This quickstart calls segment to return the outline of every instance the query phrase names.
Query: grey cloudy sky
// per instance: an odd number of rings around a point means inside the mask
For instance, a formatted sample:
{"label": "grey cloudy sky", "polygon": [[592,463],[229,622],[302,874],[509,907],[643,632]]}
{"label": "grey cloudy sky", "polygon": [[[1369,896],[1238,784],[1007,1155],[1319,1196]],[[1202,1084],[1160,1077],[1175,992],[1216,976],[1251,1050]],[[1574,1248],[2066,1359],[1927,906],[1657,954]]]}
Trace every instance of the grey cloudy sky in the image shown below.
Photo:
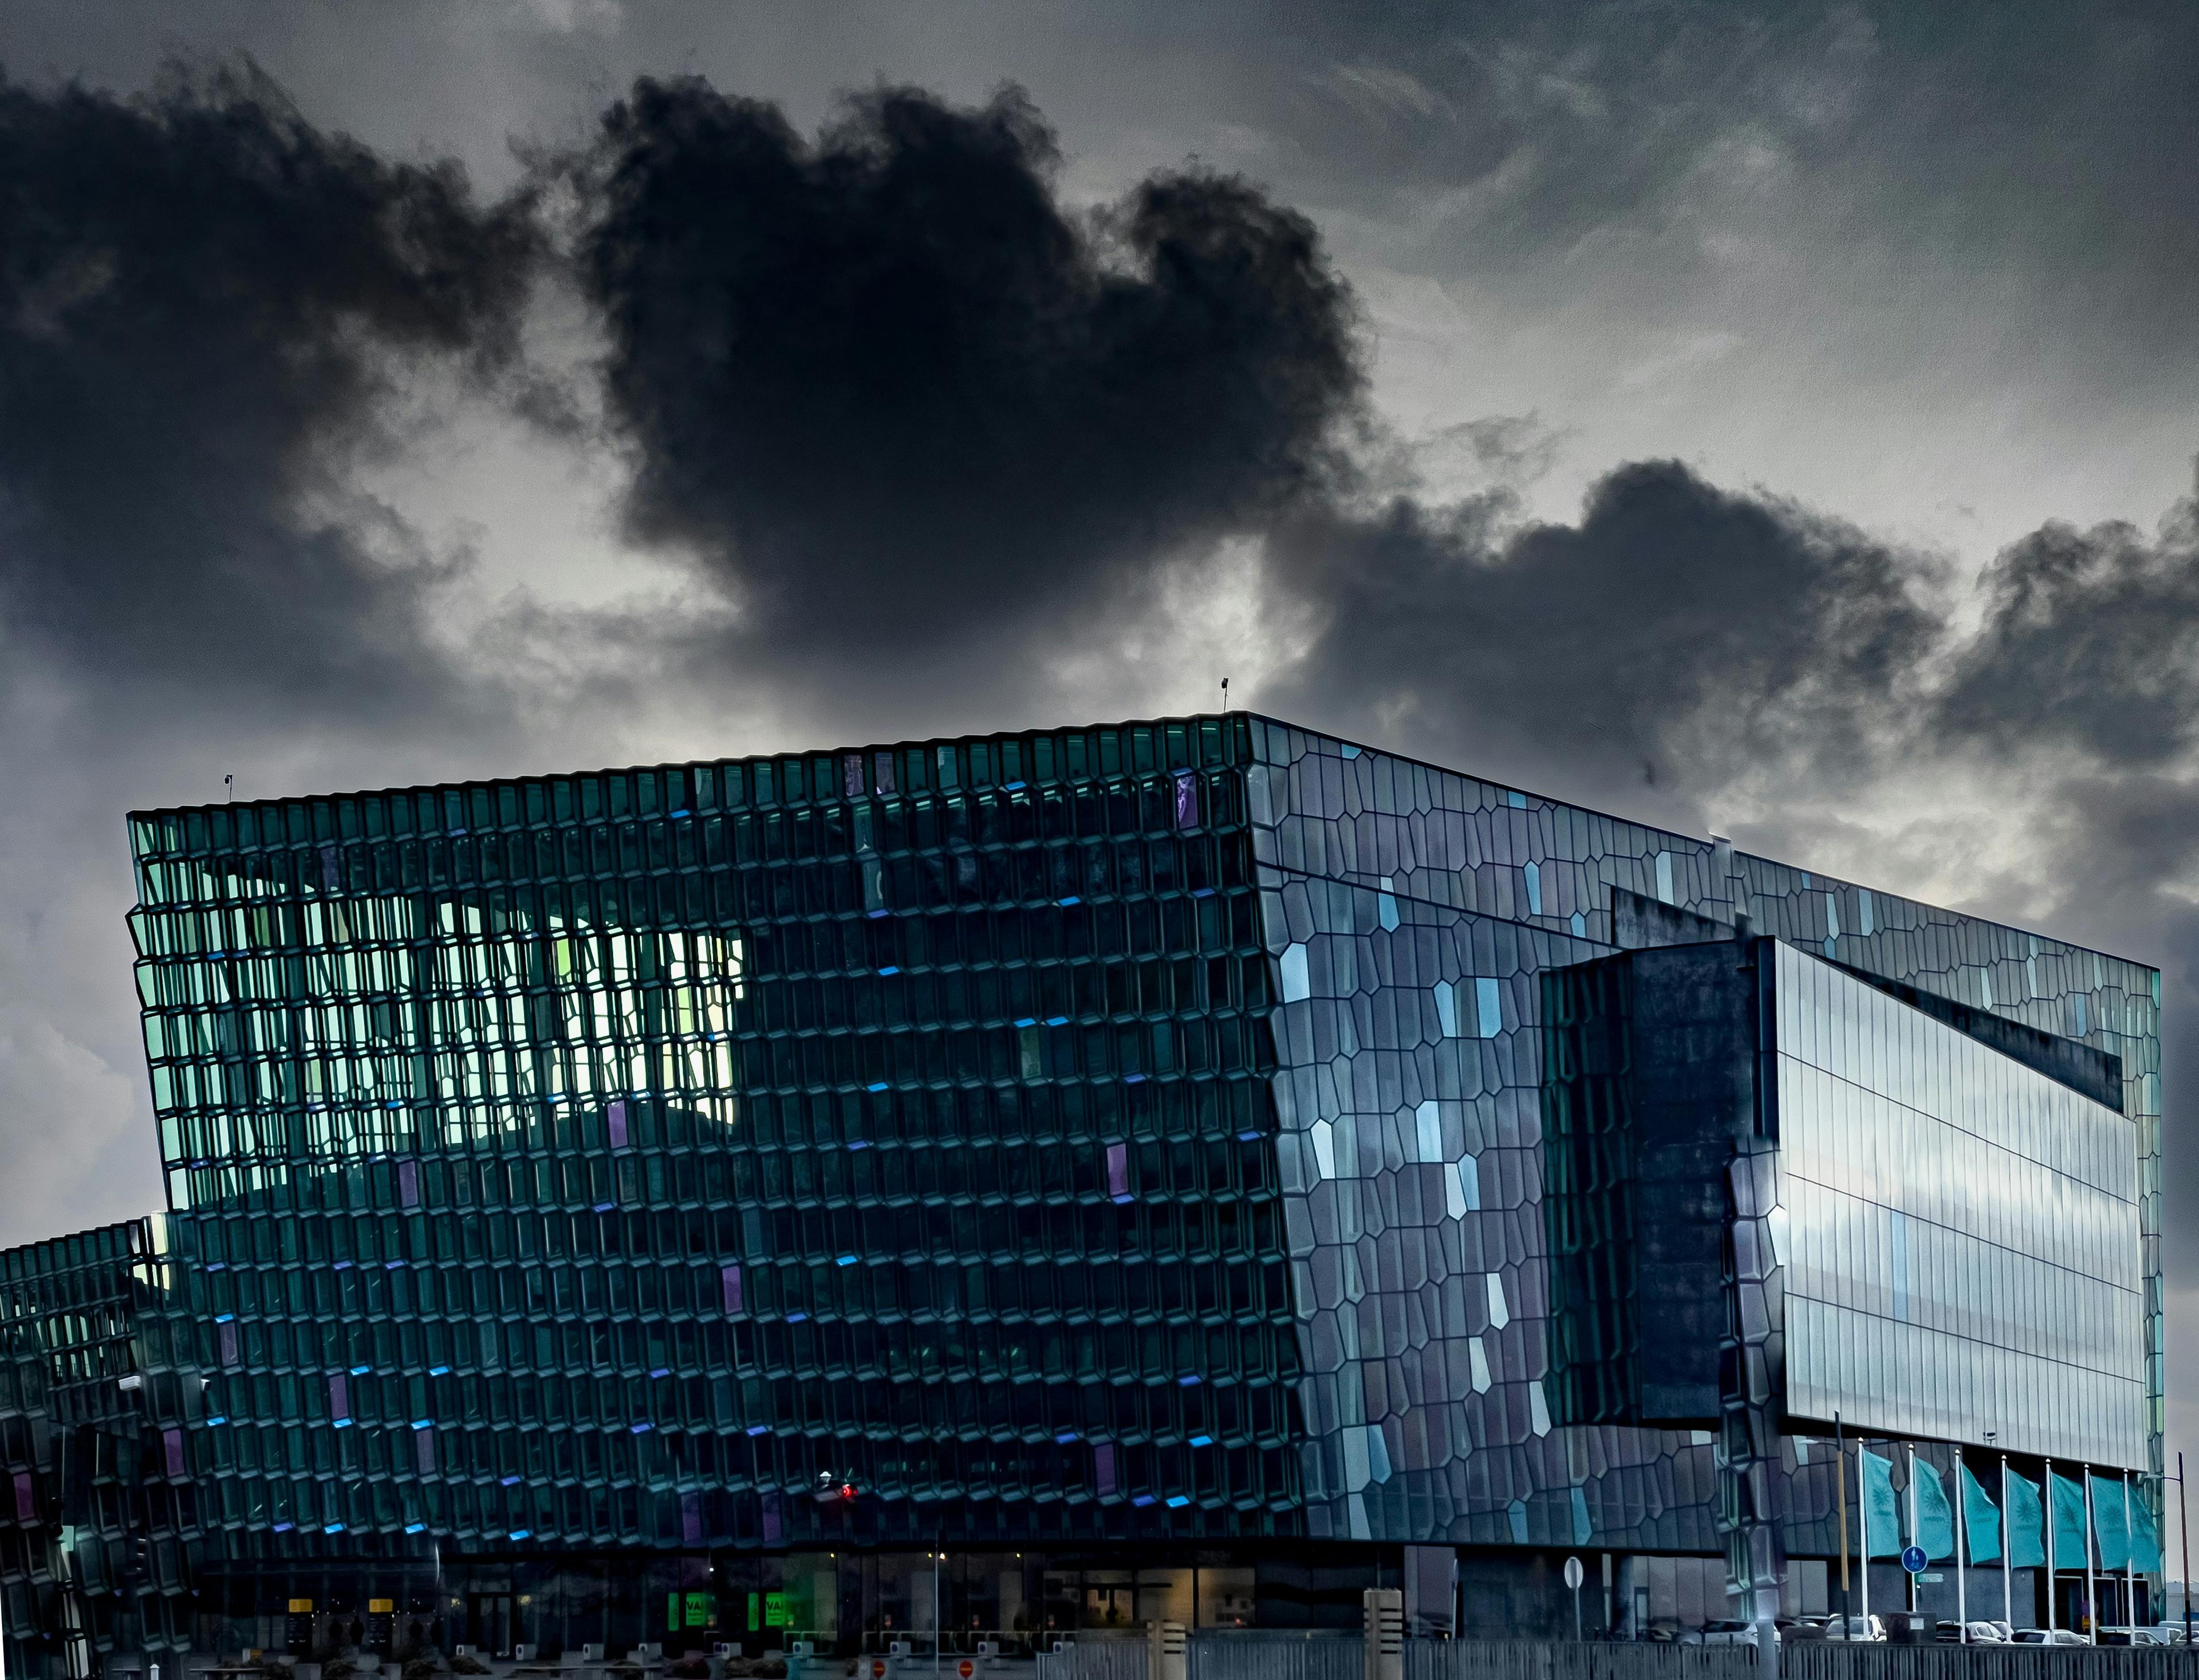
{"label": "grey cloudy sky", "polygon": [[260,794],[1190,709],[1232,694],[1309,723],[2161,963],[2168,1013],[2169,1257],[2180,1329],[2199,1279],[2180,1093],[2199,1077],[2199,15],[2188,6],[884,5],[128,5],[17,0],[0,24],[0,1243],[134,1213],[159,1201],[125,936],[125,808]]}

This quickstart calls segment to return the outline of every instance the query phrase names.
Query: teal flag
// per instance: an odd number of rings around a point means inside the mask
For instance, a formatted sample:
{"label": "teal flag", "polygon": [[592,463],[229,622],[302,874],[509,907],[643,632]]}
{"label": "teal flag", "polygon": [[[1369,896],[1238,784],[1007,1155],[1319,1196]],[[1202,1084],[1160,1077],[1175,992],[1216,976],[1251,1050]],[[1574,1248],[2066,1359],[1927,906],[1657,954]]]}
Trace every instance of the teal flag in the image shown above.
{"label": "teal flag", "polygon": [[2098,1552],[2097,1566],[2104,1572],[2121,1572],[2131,1557],[2130,1533],[2126,1508],[2126,1488],[2121,1479],[2107,1479],[2095,1475],[2091,1478],[2094,1533]]}
{"label": "teal flag", "polygon": [[1952,1511],[1942,1480],[1935,1467],[1922,1456],[1912,1456],[1911,1463],[1916,1482],[1916,1543],[1924,1549],[1928,1559],[1935,1561],[1952,1556],[1955,1543]]}
{"label": "teal flag", "polygon": [[2084,1493],[2079,1482],[2050,1472],[2053,1531],[2053,1555],[2056,1570],[2082,1569],[2086,1566],[2086,1543]]}
{"label": "teal flag", "polygon": [[1961,1467],[1959,1481],[1963,1508],[1964,1527],[1969,1562],[1974,1564],[1998,1560],[2000,1555],[2000,1513],[1966,1465]]}
{"label": "teal flag", "polygon": [[1865,1525],[1863,1553],[1865,1557],[1898,1556],[1903,1549],[1899,1508],[1892,1485],[1892,1461],[1864,1450],[1859,1450],[1863,1486],[1862,1514]]}
{"label": "teal flag", "polygon": [[2007,1474],[2007,1543],[2009,1565],[2015,1567],[2041,1566],[2045,1562],[2041,1490],[2011,1470]]}
{"label": "teal flag", "polygon": [[2164,1566],[2159,1537],[2151,1509],[2140,1491],[2131,1501],[2131,1542],[2133,1566],[2140,1572],[2159,1572]]}

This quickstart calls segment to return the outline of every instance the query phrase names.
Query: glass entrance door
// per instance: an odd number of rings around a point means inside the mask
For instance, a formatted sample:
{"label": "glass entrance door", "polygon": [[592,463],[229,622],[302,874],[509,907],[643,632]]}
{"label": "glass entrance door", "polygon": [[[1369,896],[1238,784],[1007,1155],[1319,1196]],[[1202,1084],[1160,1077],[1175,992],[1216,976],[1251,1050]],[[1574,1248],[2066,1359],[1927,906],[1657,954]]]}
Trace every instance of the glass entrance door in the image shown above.
{"label": "glass entrance door", "polygon": [[509,1593],[473,1594],[469,1600],[469,1643],[485,1654],[501,1659],[510,1655],[514,1639],[513,1596]]}

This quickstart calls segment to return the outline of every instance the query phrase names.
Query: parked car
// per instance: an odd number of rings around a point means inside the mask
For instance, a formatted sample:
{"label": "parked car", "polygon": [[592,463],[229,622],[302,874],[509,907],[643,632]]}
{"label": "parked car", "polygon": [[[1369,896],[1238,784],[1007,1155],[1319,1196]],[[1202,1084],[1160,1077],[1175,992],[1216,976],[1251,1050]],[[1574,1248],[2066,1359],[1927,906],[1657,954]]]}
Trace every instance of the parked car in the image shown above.
{"label": "parked car", "polygon": [[1782,1618],[1774,1623],[1782,1642],[1819,1642],[1826,1637],[1825,1623],[1830,1619],[1822,1616],[1811,1616],[1790,1619]]}
{"label": "parked car", "polygon": [[2181,1642],[2182,1629],[2165,1625],[2102,1627],[2098,1631],[2097,1642],[2103,1646],[2129,1646],[2162,1647]]}
{"label": "parked car", "polygon": [[2015,1631],[2011,1643],[2031,1645],[2085,1646],[2092,1642],[2085,1636],[2067,1629],[2047,1630],[2036,1628],[2027,1628]]}
{"label": "parked car", "polygon": [[1936,1643],[1999,1644],[2005,1642],[2003,1634],[1993,1622],[1984,1620],[1972,1620],[1967,1624],[1967,1642],[1964,1637],[1965,1624],[1957,1620],[1941,1620],[1936,1625]]}
{"label": "parked car", "polygon": [[1753,1624],[1738,1620],[1719,1619],[1706,1623],[1701,1630],[1700,1642],[1706,1646],[1753,1645],[1757,1641]]}
{"label": "parked car", "polygon": [[1886,1633],[1882,1619],[1875,1615],[1849,1614],[1846,1616],[1832,1616],[1825,1619],[1823,1636],[1827,1641],[1864,1642],[1885,1642]]}

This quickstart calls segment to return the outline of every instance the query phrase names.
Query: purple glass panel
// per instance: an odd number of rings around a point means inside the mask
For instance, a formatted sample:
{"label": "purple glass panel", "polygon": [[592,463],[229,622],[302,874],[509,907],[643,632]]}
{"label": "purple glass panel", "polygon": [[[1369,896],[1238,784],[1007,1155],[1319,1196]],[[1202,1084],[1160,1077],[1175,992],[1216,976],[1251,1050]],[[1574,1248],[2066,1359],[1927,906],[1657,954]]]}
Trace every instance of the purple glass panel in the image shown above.
{"label": "purple glass panel", "polygon": [[1129,1175],[1126,1142],[1116,1142],[1106,1146],[1106,1168],[1108,1193],[1115,1201],[1123,1202],[1130,1199]]}
{"label": "purple glass panel", "polygon": [[14,1481],[17,1521],[26,1524],[35,1522],[37,1516],[35,1487],[32,1473],[27,1471],[15,1473]]}
{"label": "purple glass panel", "polygon": [[416,1461],[419,1474],[427,1475],[435,1473],[436,1467],[436,1456],[434,1429],[430,1427],[415,1431],[416,1451]]}
{"label": "purple glass panel", "polygon": [[689,1545],[701,1544],[703,1538],[702,1517],[698,1494],[690,1491],[680,1495],[680,1506],[683,1543]]}
{"label": "purple glass panel", "polygon": [[744,1310],[741,1268],[737,1263],[721,1266],[721,1281],[723,1292],[724,1311],[727,1316],[739,1315]]}
{"label": "purple glass panel", "polygon": [[1094,1485],[1096,1494],[1101,1496],[1112,1496],[1117,1490],[1114,1448],[1111,1443],[1099,1443],[1094,1448]]}
{"label": "purple glass panel", "polygon": [[234,1368],[241,1362],[240,1359],[237,1326],[234,1321],[222,1323],[219,1326],[219,1360],[224,1368]]}
{"label": "purple glass panel", "polygon": [[860,754],[850,753],[843,755],[843,765],[844,795],[850,800],[864,796],[861,757]]}
{"label": "purple glass panel", "polygon": [[890,751],[879,751],[874,755],[875,773],[874,785],[877,792],[882,796],[893,796],[896,790],[894,755]]}
{"label": "purple glass panel", "polygon": [[180,1479],[186,1473],[183,1432],[176,1427],[162,1431],[166,1473],[170,1479]]}
{"label": "purple glass panel", "polygon": [[1175,824],[1178,831],[1188,831],[1198,828],[1199,820],[1199,782],[1195,774],[1188,770],[1176,773],[1175,778]]}
{"label": "purple glass panel", "polygon": [[417,1209],[420,1205],[417,1163],[411,1159],[399,1162],[397,1173],[398,1188],[400,1207],[408,1210]]}
{"label": "purple glass panel", "polygon": [[351,1414],[348,1403],[347,1377],[344,1372],[330,1374],[329,1383],[330,1415],[333,1421],[348,1419]]}
{"label": "purple glass panel", "polygon": [[779,1495],[775,1491],[766,1491],[761,1497],[761,1524],[763,1542],[767,1544],[780,1543],[782,1534]]}
{"label": "purple glass panel", "polygon": [[608,1105],[606,1115],[610,1146],[615,1150],[627,1148],[628,1141],[627,1107],[624,1099],[615,1100]]}
{"label": "purple glass panel", "polygon": [[337,848],[332,844],[324,844],[319,849],[323,890],[328,895],[335,895],[341,891],[341,878]]}

